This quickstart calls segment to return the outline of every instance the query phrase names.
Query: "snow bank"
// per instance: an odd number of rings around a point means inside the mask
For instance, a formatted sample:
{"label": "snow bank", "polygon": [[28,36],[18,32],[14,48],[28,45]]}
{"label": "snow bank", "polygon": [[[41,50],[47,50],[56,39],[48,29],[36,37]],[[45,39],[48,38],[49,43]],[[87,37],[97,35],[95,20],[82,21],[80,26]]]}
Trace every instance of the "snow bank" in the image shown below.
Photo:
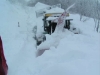
{"label": "snow bank", "polygon": [[100,48],[99,46],[100,42],[96,42],[99,41],[100,41],[100,36],[97,35],[99,34],[95,35],[99,37],[95,37],[85,36],[81,34],[76,35],[72,34],[73,35],[68,34],[70,35],[66,35],[66,37],[62,39],[61,39],[60,43],[59,43],[57,48],[53,47],[50,47],[50,50],[45,51],[44,54],[36,59],[36,62],[38,62],[35,67],[39,67],[40,70],[36,71],[38,74],[36,75],[47,75],[45,74],[52,75],[50,74],[54,75],[56,74],[58,75],[62,75],[60,74],[67,75],[65,74],[70,75],[94,75],[94,74],[98,75],[100,74],[99,69],[100,69],[99,65],[100,61],[99,59],[100,55]]}

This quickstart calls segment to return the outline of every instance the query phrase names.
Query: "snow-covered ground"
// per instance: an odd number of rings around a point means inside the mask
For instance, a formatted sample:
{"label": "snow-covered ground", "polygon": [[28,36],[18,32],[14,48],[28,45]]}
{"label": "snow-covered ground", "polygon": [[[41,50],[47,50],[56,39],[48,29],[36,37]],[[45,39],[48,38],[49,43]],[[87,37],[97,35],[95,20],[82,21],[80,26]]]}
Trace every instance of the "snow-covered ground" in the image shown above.
{"label": "snow-covered ground", "polygon": [[[47,41],[49,46],[51,43],[51,42],[55,42],[51,45],[50,50],[46,50],[41,56],[37,57],[36,56],[36,52],[35,41],[33,38],[34,34],[33,34],[32,30],[35,25],[38,25],[38,28],[41,28],[42,24],[42,17],[41,17],[37,19],[36,16],[35,12],[36,8],[42,7],[40,6],[32,7],[20,6],[19,4],[15,5],[11,4],[7,1],[6,0],[2,0],[0,3],[0,36],[2,37],[5,55],[7,61],[8,67],[9,65],[8,75],[100,75],[100,33],[95,32],[94,29],[94,22],[91,18],[84,22],[80,22],[79,19],[79,15],[77,14],[72,14],[71,13],[70,18],[73,18],[72,24],[80,30],[81,34],[72,34],[74,33],[67,30],[63,33],[58,34],[60,35],[50,37],[48,34],[47,36],[49,40]],[[52,39],[52,37],[55,37],[55,38]],[[60,37],[58,38],[57,38],[58,36]],[[53,41],[56,40],[58,41]],[[19,28],[18,26],[19,24]]]}

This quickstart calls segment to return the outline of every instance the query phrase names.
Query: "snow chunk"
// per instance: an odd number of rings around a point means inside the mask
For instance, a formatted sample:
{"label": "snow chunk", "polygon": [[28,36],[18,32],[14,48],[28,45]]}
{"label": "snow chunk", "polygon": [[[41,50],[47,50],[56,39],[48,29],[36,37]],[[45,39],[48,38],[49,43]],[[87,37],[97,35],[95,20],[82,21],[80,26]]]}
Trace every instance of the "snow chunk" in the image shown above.
{"label": "snow chunk", "polygon": [[[38,52],[37,50],[36,56],[39,56],[43,54],[42,52],[41,54],[41,50],[43,52],[46,50],[48,50],[52,47],[58,48],[57,47],[59,44],[60,40],[67,36],[68,35],[73,34],[73,33],[66,29],[65,30],[61,32],[57,32],[53,33],[50,35],[47,34],[46,37],[46,41],[42,42],[37,48]],[[66,34],[66,35],[65,36],[65,34]]]}

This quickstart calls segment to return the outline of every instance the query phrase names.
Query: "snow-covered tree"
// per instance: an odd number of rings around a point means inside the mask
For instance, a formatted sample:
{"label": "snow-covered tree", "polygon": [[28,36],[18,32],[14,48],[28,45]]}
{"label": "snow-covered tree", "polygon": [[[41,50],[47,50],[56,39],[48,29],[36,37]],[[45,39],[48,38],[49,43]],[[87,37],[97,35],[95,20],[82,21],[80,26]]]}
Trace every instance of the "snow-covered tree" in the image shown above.
{"label": "snow-covered tree", "polygon": [[95,6],[94,11],[95,9],[94,14],[95,27],[95,31],[96,29],[97,33],[100,27],[100,5],[98,0],[95,1]]}

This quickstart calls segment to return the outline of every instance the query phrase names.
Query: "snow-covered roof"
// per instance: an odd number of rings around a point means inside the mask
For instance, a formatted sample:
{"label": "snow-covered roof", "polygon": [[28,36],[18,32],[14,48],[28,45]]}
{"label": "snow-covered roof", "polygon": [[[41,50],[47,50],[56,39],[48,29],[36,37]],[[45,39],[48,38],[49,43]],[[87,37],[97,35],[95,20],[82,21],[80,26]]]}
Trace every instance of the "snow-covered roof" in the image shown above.
{"label": "snow-covered roof", "polygon": [[57,7],[53,8],[49,10],[46,10],[46,13],[63,13],[64,11],[64,9]]}

